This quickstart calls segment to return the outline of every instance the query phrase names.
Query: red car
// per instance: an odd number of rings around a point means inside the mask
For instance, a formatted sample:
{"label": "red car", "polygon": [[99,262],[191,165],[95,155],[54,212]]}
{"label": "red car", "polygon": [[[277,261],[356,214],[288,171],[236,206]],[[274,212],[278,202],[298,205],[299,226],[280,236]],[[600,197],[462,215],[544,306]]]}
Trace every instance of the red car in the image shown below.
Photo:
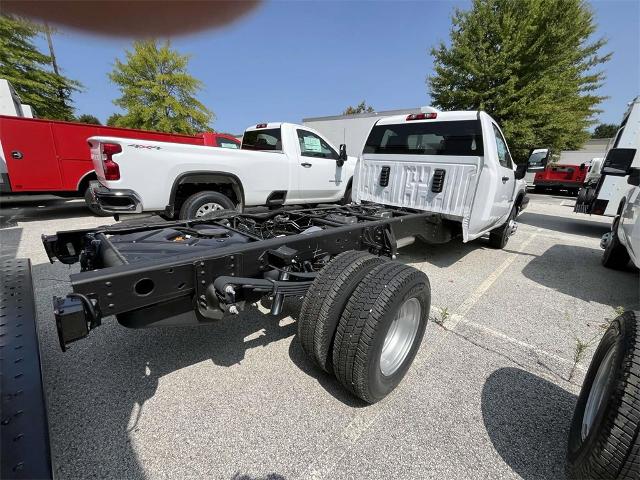
{"label": "red car", "polygon": [[42,193],[64,196],[85,196],[90,181],[97,180],[86,139],[96,135],[199,145],[228,148],[240,148],[240,142],[234,136],[215,133],[204,133],[193,136],[146,131],[78,123],[6,116],[0,115],[0,194],[25,194]]}
{"label": "red car", "polygon": [[536,173],[533,183],[536,191],[548,190],[557,191],[561,189],[566,189],[571,194],[575,195],[584,183],[589,168],[584,164],[578,165],[547,165],[543,171]]}

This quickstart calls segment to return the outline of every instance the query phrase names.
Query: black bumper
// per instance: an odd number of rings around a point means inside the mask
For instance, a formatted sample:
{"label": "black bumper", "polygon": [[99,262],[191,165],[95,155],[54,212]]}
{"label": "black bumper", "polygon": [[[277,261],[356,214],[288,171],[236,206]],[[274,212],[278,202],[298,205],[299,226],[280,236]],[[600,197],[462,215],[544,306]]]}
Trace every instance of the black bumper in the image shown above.
{"label": "black bumper", "polygon": [[95,181],[90,183],[91,201],[91,205],[106,213],[142,213],[142,202],[137,193],[131,190],[123,189],[110,189]]}
{"label": "black bumper", "polygon": [[1,260],[0,310],[1,314],[0,320],[1,386],[2,402],[0,426],[0,444],[1,448],[0,477],[4,479],[52,478],[51,459],[45,396],[43,387],[41,369],[30,261],[26,259]]}

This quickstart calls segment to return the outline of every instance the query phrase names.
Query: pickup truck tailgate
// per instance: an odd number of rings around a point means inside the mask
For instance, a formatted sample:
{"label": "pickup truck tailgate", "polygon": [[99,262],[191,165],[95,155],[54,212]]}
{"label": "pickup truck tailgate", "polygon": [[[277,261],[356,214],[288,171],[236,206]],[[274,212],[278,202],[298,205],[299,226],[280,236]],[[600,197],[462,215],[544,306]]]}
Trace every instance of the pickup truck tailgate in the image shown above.
{"label": "pickup truck tailgate", "polygon": [[365,155],[359,161],[354,178],[354,200],[359,201],[366,201],[442,214],[448,217],[454,217],[458,220],[468,218],[475,193],[481,157],[419,156],[393,156],[393,160],[385,155]]}

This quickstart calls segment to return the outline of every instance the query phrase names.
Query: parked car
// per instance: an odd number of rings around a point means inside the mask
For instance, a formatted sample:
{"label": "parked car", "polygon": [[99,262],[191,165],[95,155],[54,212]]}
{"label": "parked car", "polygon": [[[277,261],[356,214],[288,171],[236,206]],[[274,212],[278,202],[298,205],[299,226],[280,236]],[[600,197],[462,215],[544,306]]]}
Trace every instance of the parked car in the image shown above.
{"label": "parked car", "polygon": [[240,150],[209,149],[199,146],[138,140],[132,141],[114,137],[97,136],[89,139],[93,159],[98,179],[92,186],[94,201],[98,208],[113,214],[151,212],[162,213],[165,217],[182,219],[199,217],[215,210],[228,209],[242,210],[250,206],[278,206],[296,204],[315,204],[323,202],[350,202],[352,179],[356,161],[355,157],[347,157],[345,148],[338,149],[314,129],[290,123],[260,123],[245,130]]}
{"label": "parked car", "polygon": [[[240,142],[233,136],[214,133],[204,133],[197,135],[183,135],[104,126],[24,117],[25,106],[20,104],[18,100],[12,101],[6,99],[2,103],[2,112],[9,113],[9,107],[13,106],[13,115],[0,115],[0,195],[34,195],[41,194],[88,198],[88,189],[90,182],[97,179],[86,140],[94,135],[115,136],[124,138],[216,147],[239,148]],[[0,98],[13,93],[7,80],[0,80],[0,87],[4,86],[8,88],[0,88]]]}

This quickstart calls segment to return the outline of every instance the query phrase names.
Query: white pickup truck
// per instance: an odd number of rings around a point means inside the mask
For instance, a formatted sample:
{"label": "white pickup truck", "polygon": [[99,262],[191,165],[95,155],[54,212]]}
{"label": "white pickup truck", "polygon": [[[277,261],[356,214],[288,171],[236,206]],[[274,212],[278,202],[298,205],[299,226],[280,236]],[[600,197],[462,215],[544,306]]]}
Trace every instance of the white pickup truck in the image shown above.
{"label": "white pickup truck", "polygon": [[169,218],[177,217],[181,219],[199,217],[215,210],[228,209],[242,210],[246,206],[305,204],[351,201],[351,185],[356,162],[355,157],[347,157],[344,145],[338,150],[320,134],[311,128],[289,123],[261,123],[246,129],[240,149],[215,149],[207,147],[108,137],[90,137],[89,142],[93,161],[98,180],[91,187],[94,205],[105,212],[117,214],[124,213],[158,212]]}
{"label": "white pickup truck", "polygon": [[353,197],[356,202],[371,202],[440,214],[441,228],[430,228],[428,236],[418,235],[424,242],[441,243],[461,234],[465,243],[489,233],[491,246],[502,249],[517,226],[515,220],[519,212],[527,206],[526,185],[523,179],[528,165],[516,166],[512,160],[507,144],[497,123],[483,111],[461,111],[441,112],[425,106],[422,113],[385,117],[375,123],[366,142],[354,176]]}

